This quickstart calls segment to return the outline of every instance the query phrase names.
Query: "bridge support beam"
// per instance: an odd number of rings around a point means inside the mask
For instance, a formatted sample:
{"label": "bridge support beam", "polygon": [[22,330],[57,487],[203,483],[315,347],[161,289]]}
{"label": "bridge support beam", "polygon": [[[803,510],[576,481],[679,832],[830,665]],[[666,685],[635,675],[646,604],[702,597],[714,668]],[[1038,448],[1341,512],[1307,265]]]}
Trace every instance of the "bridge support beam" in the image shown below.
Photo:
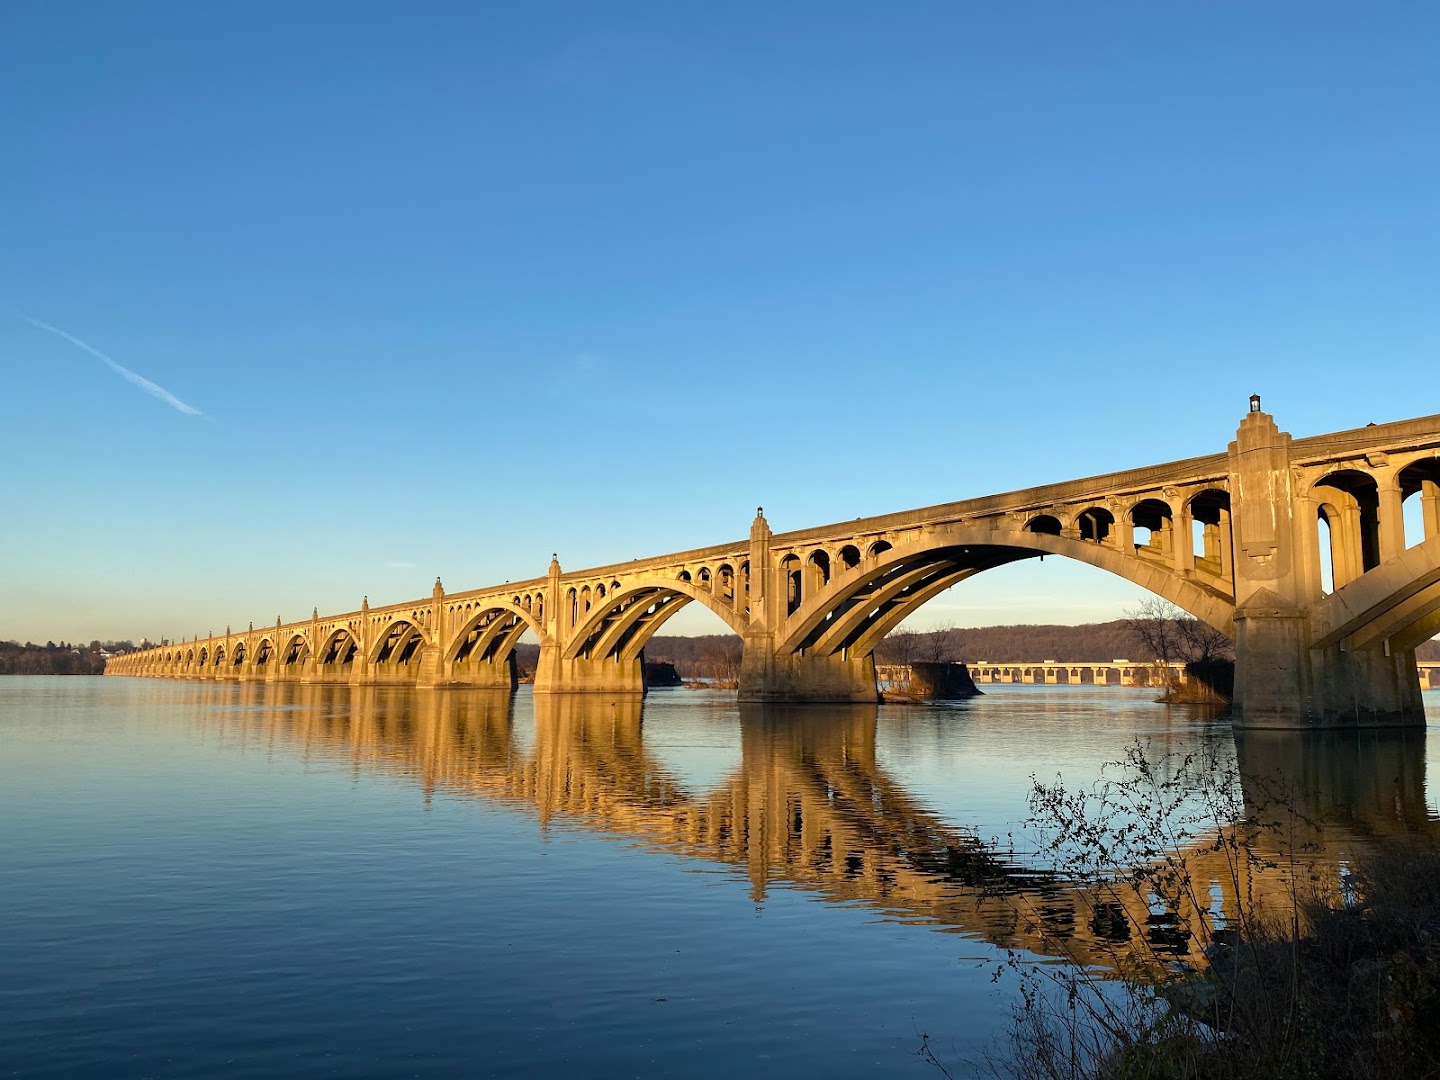
{"label": "bridge support beam", "polygon": [[1313,503],[1296,490],[1290,457],[1291,436],[1279,431],[1270,415],[1260,412],[1257,398],[1230,445],[1230,478],[1234,540],[1236,671],[1232,718],[1236,728],[1309,729],[1384,726],[1423,726],[1425,720],[1413,650],[1388,655],[1385,646],[1347,652],[1344,641],[1319,650],[1308,647],[1315,638],[1312,611],[1322,599],[1311,534],[1318,526],[1309,513]]}

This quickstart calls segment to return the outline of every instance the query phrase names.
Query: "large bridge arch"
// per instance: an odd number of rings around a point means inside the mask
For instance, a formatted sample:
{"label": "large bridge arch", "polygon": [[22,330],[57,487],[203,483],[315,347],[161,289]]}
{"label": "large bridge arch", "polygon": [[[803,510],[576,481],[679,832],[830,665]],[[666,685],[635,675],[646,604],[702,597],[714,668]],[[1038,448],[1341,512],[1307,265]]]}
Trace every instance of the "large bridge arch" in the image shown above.
{"label": "large bridge arch", "polygon": [[481,653],[492,650],[491,643],[506,634],[514,632],[514,640],[510,644],[512,648],[527,629],[534,632],[537,641],[543,644],[549,638],[542,623],[534,612],[512,602],[491,600],[463,606],[457,605],[457,614],[462,621],[444,646],[443,658],[446,663],[482,658]]}
{"label": "large bridge arch", "polygon": [[383,625],[367,648],[366,659],[368,663],[408,663],[417,652],[431,644],[431,637],[424,625],[411,615],[397,615]]}
{"label": "large bridge arch", "polygon": [[785,624],[782,651],[816,650],[825,656],[842,651],[863,655],[883,636],[939,593],[984,570],[1048,554],[1067,558],[1108,571],[1159,596],[1221,632],[1234,636],[1233,607],[1230,601],[1198,583],[1189,581],[1163,566],[1095,540],[1080,540],[1029,527],[1039,518],[1018,529],[981,529],[965,526],[936,530],[916,541],[898,543],[838,575],[830,587],[807,599]]}
{"label": "large bridge arch", "polygon": [[678,577],[645,576],[624,582],[619,590],[612,589],[602,605],[597,603],[579,622],[562,653],[565,660],[614,658],[621,660],[635,658],[661,626],[691,602],[700,602],[738,636],[744,637],[747,628],[745,619],[711,590],[693,581]]}

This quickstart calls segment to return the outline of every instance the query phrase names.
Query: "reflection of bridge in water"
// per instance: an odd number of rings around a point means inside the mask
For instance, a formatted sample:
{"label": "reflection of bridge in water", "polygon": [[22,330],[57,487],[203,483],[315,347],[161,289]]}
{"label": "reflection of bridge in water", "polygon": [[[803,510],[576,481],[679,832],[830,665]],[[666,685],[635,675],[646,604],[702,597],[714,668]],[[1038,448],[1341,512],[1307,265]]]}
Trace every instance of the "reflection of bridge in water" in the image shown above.
{"label": "reflection of bridge in water", "polygon": [[[1086,891],[941,819],[906,790],[876,759],[877,710],[872,706],[790,709],[756,706],[739,709],[741,764],[710,791],[692,791],[646,749],[640,702],[537,694],[533,743],[516,730],[514,697],[503,693],[449,692],[418,693],[402,688],[274,685],[201,689],[231,704],[238,693],[253,708],[223,712],[225,733],[293,742],[305,752],[411,778],[427,792],[450,792],[533,810],[546,826],[558,819],[743,870],[758,901],[773,886],[797,886],[832,901],[868,904],[899,920],[931,923],[1000,945],[1054,955],[1061,940],[1068,955],[1098,965],[1114,959],[1115,925],[1098,930]],[[1434,828],[1425,806],[1423,735],[1396,731],[1302,738],[1250,732],[1237,742],[1242,769],[1265,777],[1285,765],[1285,781],[1315,793],[1301,811],[1330,821],[1323,827],[1301,826],[1301,843],[1328,858],[1380,837]],[[1211,908],[1233,919],[1238,895],[1248,895],[1263,907],[1288,901],[1284,878],[1241,864],[1237,877],[1224,857],[1201,845],[1188,854],[1199,881],[1210,883]],[[1150,925],[1152,909],[1137,897],[1126,905],[1131,926]],[[1253,785],[1245,790],[1252,804],[1263,796]]]}

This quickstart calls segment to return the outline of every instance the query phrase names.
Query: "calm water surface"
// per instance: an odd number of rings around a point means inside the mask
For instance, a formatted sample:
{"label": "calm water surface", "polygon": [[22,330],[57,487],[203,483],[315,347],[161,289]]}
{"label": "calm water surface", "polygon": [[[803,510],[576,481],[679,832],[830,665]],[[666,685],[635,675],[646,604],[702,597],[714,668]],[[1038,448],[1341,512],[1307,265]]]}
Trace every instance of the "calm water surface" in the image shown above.
{"label": "calm water surface", "polygon": [[[644,704],[394,688],[263,687],[112,678],[0,679],[0,1075],[33,1077],[349,1076],[938,1076],[913,1055],[925,1031],[958,1075],[1003,1031],[1012,990],[990,978],[1007,947],[1045,952],[1016,910],[1040,911],[1061,926],[1071,919],[1067,888],[1030,857],[1022,823],[1032,776],[1087,784],[1138,735],[1158,755],[1208,749],[1231,761],[1238,752],[1226,721],[1153,704],[1144,689],[992,686],[985,697],[952,707],[741,709],[722,691],[655,692]],[[1238,755],[1254,769],[1287,768],[1313,787],[1329,821],[1318,844],[1333,859],[1380,834],[1435,827],[1437,736],[1296,745],[1293,740],[1243,740]],[[1440,695],[1426,693],[1434,729]]]}

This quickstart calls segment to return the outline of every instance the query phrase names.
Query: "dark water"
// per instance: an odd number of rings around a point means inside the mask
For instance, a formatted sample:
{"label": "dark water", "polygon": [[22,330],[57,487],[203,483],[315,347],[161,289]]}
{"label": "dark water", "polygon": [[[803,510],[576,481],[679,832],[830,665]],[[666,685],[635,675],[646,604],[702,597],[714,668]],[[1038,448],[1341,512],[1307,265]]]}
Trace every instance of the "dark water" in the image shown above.
{"label": "dark water", "polygon": [[[1017,910],[1074,928],[1074,950],[1085,955],[1085,925],[1074,920],[1066,887],[1032,857],[1021,823],[1032,776],[1086,783],[1140,735],[1155,756],[1206,749],[1233,760],[1237,750],[1225,721],[1151,704],[1144,689],[993,686],[985,697],[956,707],[742,710],[723,692],[669,691],[635,703],[378,688],[220,686],[135,679],[0,679],[0,1076],[939,1076],[913,1055],[925,1031],[957,1076],[1002,1032],[1014,987],[991,976],[1008,949],[1046,951]],[[1379,834],[1434,827],[1437,736],[1298,745],[1292,740],[1245,740],[1238,752],[1256,768],[1285,767],[1315,789],[1329,821],[1316,847],[1335,860]]]}

